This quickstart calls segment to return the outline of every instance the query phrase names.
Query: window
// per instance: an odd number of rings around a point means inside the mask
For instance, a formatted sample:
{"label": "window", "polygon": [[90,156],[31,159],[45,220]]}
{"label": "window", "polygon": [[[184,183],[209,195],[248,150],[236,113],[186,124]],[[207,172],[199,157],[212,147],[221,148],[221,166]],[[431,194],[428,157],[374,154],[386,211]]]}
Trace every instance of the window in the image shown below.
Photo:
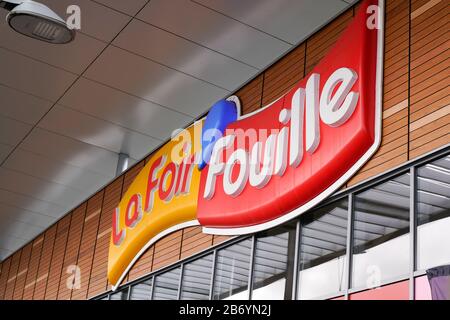
{"label": "window", "polygon": [[128,287],[126,288],[121,290],[115,293],[112,293],[110,296],[110,300],[128,300]]}
{"label": "window", "polygon": [[420,271],[428,268],[446,264],[450,264],[450,251],[448,247],[450,241],[450,155],[419,168],[417,174],[417,224],[418,228],[417,233],[417,266]]}
{"label": "window", "polygon": [[295,237],[295,224],[286,226],[275,229],[264,233],[256,238],[256,242],[253,271],[253,285],[252,300],[277,300],[290,299],[292,295],[292,279],[293,272],[292,267],[294,263]]}
{"label": "window", "polygon": [[352,271],[352,288],[367,288],[376,287],[386,282],[408,274],[409,270],[409,218],[410,214],[409,205],[409,183],[410,179],[409,174],[405,174],[355,196],[354,209],[353,242]]}
{"label": "window", "polygon": [[153,300],[178,300],[178,292],[180,276],[180,267],[176,268],[159,275],[155,277],[155,285],[153,295]]}
{"label": "window", "polygon": [[184,264],[181,292],[181,300],[209,300],[211,283],[213,260],[213,253],[192,262]]}
{"label": "window", "polygon": [[130,300],[149,300],[151,299],[152,287],[152,278],[151,278],[132,286],[131,289]]}
{"label": "window", "polygon": [[251,239],[247,239],[226,248],[217,251],[217,257],[215,270],[213,298],[215,300],[230,299],[248,299],[248,284],[252,242]]}
{"label": "window", "polygon": [[299,299],[317,299],[326,296],[335,295],[344,290],[346,245],[347,240],[348,202],[347,198],[315,211],[302,218],[299,261],[299,266],[300,270],[298,279]]}

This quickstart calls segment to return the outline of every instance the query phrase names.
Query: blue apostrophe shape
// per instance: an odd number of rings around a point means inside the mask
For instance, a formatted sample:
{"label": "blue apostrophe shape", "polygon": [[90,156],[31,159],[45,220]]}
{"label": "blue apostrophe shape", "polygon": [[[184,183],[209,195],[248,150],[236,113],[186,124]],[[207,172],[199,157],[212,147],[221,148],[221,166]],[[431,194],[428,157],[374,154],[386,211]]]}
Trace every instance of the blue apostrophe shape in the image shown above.
{"label": "blue apostrophe shape", "polygon": [[202,130],[202,156],[201,161],[198,166],[199,170],[201,170],[209,163],[214,146],[217,140],[224,135],[226,129],[229,124],[236,121],[238,117],[238,111],[235,102],[227,100],[220,100],[213,105],[207,115]]}

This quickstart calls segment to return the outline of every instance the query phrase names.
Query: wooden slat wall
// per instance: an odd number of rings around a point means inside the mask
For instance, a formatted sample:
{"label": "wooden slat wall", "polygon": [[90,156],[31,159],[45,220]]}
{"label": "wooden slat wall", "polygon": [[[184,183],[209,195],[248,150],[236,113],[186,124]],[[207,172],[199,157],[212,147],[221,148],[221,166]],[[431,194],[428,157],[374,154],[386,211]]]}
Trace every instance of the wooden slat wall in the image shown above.
{"label": "wooden slat wall", "polygon": [[20,300],[23,298],[23,294],[29,263],[33,245],[31,241],[30,243],[23,247],[19,264],[18,272],[16,277],[16,281],[14,289],[13,299],[16,300]]}
{"label": "wooden slat wall", "polygon": [[411,159],[450,142],[450,100],[449,89],[450,81],[449,70],[450,64],[449,53],[450,35],[448,31],[448,24],[450,7],[448,1],[413,0],[411,6],[412,11],[411,28],[411,55],[410,78],[411,93],[410,98],[410,116],[409,155]]}
{"label": "wooden slat wall", "polygon": [[85,217],[83,223],[84,223],[83,230],[77,262],[77,265],[80,269],[80,289],[72,291],[71,299],[78,300],[82,300],[87,298],[87,294],[90,281],[91,272],[93,261],[100,218],[103,201],[104,191],[102,190],[88,200]]}
{"label": "wooden slat wall", "polygon": [[[446,25],[450,9],[445,0],[386,0],[386,22],[384,72],[383,121],[382,145],[372,159],[348,182],[347,186],[353,185],[439,147],[450,143],[450,99],[448,91],[449,81],[449,34]],[[140,162],[46,231],[33,242],[15,253],[1,264],[0,283],[0,299],[85,299],[101,293],[110,288],[106,275],[112,212],[135,177],[150,157]],[[250,113],[270,103],[287,91],[310,72],[334,43],[353,17],[358,5],[337,18],[235,93],[240,98],[244,114]],[[229,236],[213,236],[201,233],[201,227],[192,227],[175,232],[160,240],[147,250],[130,271],[125,281],[130,281],[229,239]],[[79,265],[81,272],[81,289],[69,291],[66,286],[67,275],[65,269],[72,264]]]}
{"label": "wooden slat wall", "polygon": [[53,252],[51,260],[50,267],[45,295],[45,300],[54,300],[57,298],[59,286],[63,272],[63,264],[66,251],[66,247],[72,215],[72,211],[71,213],[62,218],[57,224],[57,230],[54,245]]}
{"label": "wooden slat wall", "polygon": [[41,257],[42,249],[44,241],[44,236],[42,235],[33,241],[31,255],[25,282],[24,291],[22,299],[25,300],[31,300],[33,297],[34,287],[35,287],[38,270],[40,257]]}
{"label": "wooden slat wall", "polygon": [[74,266],[77,264],[78,256],[83,229],[87,203],[85,202],[73,211],[71,218],[67,241],[61,273],[61,278],[57,295],[57,300],[70,300],[72,291],[70,285],[67,281],[74,278],[77,275],[69,272],[76,272],[76,270],[68,270],[69,266]]}
{"label": "wooden slat wall", "polygon": [[12,258],[11,256],[2,262],[2,272],[0,275],[0,300],[3,300],[4,298],[7,285],[8,276],[10,267],[11,265]]}
{"label": "wooden slat wall", "polygon": [[90,278],[88,293],[88,298],[94,296],[107,290],[108,283],[107,278],[107,263],[111,229],[112,213],[114,209],[120,201],[123,182],[123,175],[122,175],[105,188],[104,198],[101,212],[99,225],[95,248],[94,257]]}
{"label": "wooden slat wall", "polygon": [[190,227],[192,228],[187,228],[183,230],[182,240],[181,244],[180,257],[182,259],[192,255],[210,247],[213,243],[213,236],[211,235],[202,233],[201,227]]}
{"label": "wooden slat wall", "polygon": [[381,146],[373,157],[360,170],[348,183],[349,186],[357,183],[370,177],[394,167],[408,160],[408,73],[409,56],[408,53],[409,49],[408,45],[409,41],[409,0],[398,0],[396,1],[388,1],[386,9],[385,54],[384,61],[384,85],[382,139]]}
{"label": "wooden slat wall", "polygon": [[6,288],[4,296],[5,301],[6,300],[12,300],[13,296],[16,279],[17,274],[22,250],[20,250],[13,254],[11,263],[8,274]]}
{"label": "wooden slat wall", "polygon": [[44,299],[47,283],[54,245],[55,238],[56,234],[57,226],[56,224],[52,226],[45,232],[43,246],[40,259],[39,264],[38,272],[35,284],[33,298],[35,300],[40,300]]}

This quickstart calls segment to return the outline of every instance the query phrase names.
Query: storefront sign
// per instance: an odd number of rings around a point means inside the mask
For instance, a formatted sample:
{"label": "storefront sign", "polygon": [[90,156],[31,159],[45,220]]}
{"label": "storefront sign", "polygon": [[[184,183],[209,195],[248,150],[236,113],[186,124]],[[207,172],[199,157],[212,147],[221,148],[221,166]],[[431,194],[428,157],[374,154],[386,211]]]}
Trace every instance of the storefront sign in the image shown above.
{"label": "storefront sign", "polygon": [[334,46],[306,77],[288,92],[269,105],[248,115],[240,116],[239,102],[235,97],[221,101],[214,105],[206,118],[182,133],[154,154],[124,196],[114,214],[108,273],[111,283],[117,285],[137,258],[154,242],[169,233],[187,226],[201,225],[206,233],[234,235],[264,230],[290,220],[316,205],[341,187],[377,151],[381,138],[381,110],[383,55],[383,6],[376,0],[366,0],[360,6],[359,12]]}

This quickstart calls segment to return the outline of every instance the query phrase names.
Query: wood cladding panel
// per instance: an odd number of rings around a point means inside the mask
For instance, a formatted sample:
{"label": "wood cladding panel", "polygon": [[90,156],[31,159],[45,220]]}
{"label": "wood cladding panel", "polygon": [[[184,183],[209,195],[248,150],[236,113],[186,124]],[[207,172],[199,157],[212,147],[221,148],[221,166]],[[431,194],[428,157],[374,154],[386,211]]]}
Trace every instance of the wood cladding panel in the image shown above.
{"label": "wood cladding panel", "polygon": [[264,77],[263,94],[262,105],[263,107],[274,101],[281,96],[286,93],[298,82],[304,77],[305,69],[304,70],[305,62],[305,45],[303,44],[293,50],[282,59],[277,62],[264,72]]}
{"label": "wood cladding panel", "polygon": [[71,299],[78,300],[86,299],[88,290],[93,259],[99,224],[99,222],[103,200],[104,191],[102,190],[87,201],[86,214],[83,223],[84,223],[77,264],[80,269],[80,288],[72,291]]}
{"label": "wood cladding panel", "polygon": [[30,300],[32,299],[38,271],[40,256],[41,258],[42,249],[44,241],[44,237],[42,234],[39,238],[35,239],[32,243],[32,249],[25,282],[23,295],[22,300]]}
{"label": "wood cladding panel", "polygon": [[212,245],[212,235],[202,233],[202,227],[190,227],[192,228],[187,228],[183,230],[183,234],[181,248],[181,256],[180,254],[181,259],[188,257],[208,248]]}
{"label": "wood cladding panel", "polygon": [[45,300],[56,300],[58,295],[58,291],[61,278],[63,271],[63,264],[66,251],[66,247],[69,231],[72,216],[72,212],[64,217],[57,222],[57,228],[54,245],[48,277],[46,290],[45,295]]}
{"label": "wood cladding panel", "polygon": [[450,67],[449,50],[450,37],[448,31],[448,26],[449,7],[447,1],[422,1],[417,0],[412,2],[411,37],[411,60],[420,62],[414,64],[410,71],[411,114],[410,118],[409,153],[411,159],[426,153],[434,149],[438,146],[450,143],[449,127],[450,123],[450,107],[448,89],[450,82],[449,71]]}
{"label": "wood cladding panel", "polygon": [[409,86],[409,32],[404,32],[405,25],[409,31],[410,26],[409,19],[409,1],[405,0],[400,0],[396,6],[387,7],[386,14],[386,29],[385,38],[391,37],[393,40],[388,41],[385,39],[384,91],[383,106],[382,139],[380,147],[372,158],[359,170],[357,174],[350,179],[346,186],[351,186],[379,173],[383,172],[408,160],[408,133],[408,129],[409,102],[408,98]]}
{"label": "wood cladding panel", "polygon": [[346,11],[330,23],[315,34],[310,37],[306,42],[306,57],[305,74],[309,74],[316,64],[323,58],[345,29],[353,17],[353,8]]}
{"label": "wood cladding panel", "polygon": [[130,270],[129,273],[128,281],[132,281],[151,272],[152,270],[153,259],[154,253],[154,246],[152,246],[146,250],[143,255],[139,257],[139,258]]}
{"label": "wood cladding panel", "polygon": [[154,248],[153,266],[153,270],[157,270],[161,268],[169,265],[179,260],[180,259],[182,236],[182,230],[172,233],[164,238],[156,242]]}
{"label": "wood cladding panel", "polygon": [[252,112],[260,108],[262,104],[263,81],[264,75],[259,75],[245,86],[234,94],[239,97],[243,114],[247,114]]}
{"label": "wood cladding panel", "polygon": [[107,290],[108,283],[107,278],[107,266],[108,254],[111,230],[112,216],[113,211],[119,202],[121,196],[124,176],[122,175],[105,188],[104,198],[100,218],[92,267],[88,292],[88,297],[91,297],[101,293]]}
{"label": "wood cladding panel", "polygon": [[32,250],[32,243],[28,243],[27,245],[22,248],[22,252],[19,264],[18,272],[16,277],[16,281],[14,289],[13,300],[21,300],[23,296],[23,293],[27,274],[28,270],[29,263]]}
{"label": "wood cladding panel", "polygon": [[4,296],[4,300],[13,300],[14,289],[18,270],[21,256],[22,250],[19,250],[13,254],[10,267],[9,270],[7,279],[6,288]]}
{"label": "wood cladding panel", "polygon": [[59,286],[57,297],[58,300],[70,300],[73,288],[74,288],[76,277],[78,277],[77,270],[77,263],[80,246],[80,242],[83,230],[83,223],[85,218],[86,208],[86,201],[73,211],[70,223],[66,247]]}
{"label": "wood cladding panel", "polygon": [[12,257],[11,256],[2,262],[2,272],[0,275],[0,300],[3,300],[4,298],[7,285],[8,278],[10,266],[11,266]]}
{"label": "wood cladding panel", "polygon": [[44,300],[47,283],[50,266],[54,247],[55,236],[56,236],[57,225],[55,224],[45,231],[43,245],[40,259],[39,260],[39,266],[34,289],[33,298],[35,300]]}

